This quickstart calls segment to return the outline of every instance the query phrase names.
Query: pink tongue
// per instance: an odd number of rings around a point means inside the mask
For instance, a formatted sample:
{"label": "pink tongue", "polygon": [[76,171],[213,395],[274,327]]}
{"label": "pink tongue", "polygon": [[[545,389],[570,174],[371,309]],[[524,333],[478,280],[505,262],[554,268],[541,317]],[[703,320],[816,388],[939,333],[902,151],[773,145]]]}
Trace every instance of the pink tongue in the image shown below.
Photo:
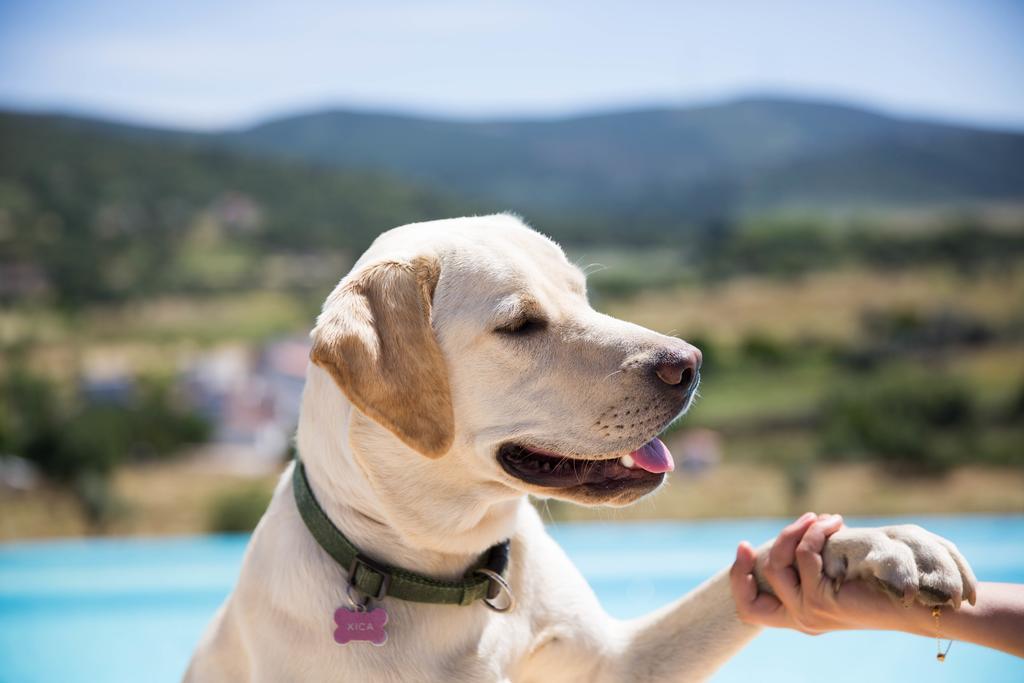
{"label": "pink tongue", "polygon": [[655,438],[630,454],[636,466],[651,473],[661,473],[674,471],[674,462],[671,454],[663,442],[659,438]]}

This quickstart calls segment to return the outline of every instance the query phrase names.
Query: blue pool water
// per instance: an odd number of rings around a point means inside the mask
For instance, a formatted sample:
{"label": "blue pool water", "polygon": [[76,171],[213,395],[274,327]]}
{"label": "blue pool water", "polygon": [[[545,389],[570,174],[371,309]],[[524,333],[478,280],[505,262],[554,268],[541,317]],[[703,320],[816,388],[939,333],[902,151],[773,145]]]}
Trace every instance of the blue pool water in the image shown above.
{"label": "blue pool water", "polygon": [[[193,538],[81,540],[0,545],[0,680],[4,683],[178,681],[206,622],[234,584],[247,536],[209,536]],[[551,531],[587,577],[609,612],[620,617],[634,617],[671,601],[731,561],[738,540],[760,541],[773,535],[783,524],[782,519],[686,523],[554,525]],[[786,631],[769,631],[759,637],[717,675],[716,681],[871,681],[1024,681],[1024,660],[962,643],[955,643],[946,664],[934,661],[935,640],[890,633],[839,633],[813,638]],[[983,580],[1024,582],[1024,517],[950,517],[924,519],[925,526],[956,541]]]}

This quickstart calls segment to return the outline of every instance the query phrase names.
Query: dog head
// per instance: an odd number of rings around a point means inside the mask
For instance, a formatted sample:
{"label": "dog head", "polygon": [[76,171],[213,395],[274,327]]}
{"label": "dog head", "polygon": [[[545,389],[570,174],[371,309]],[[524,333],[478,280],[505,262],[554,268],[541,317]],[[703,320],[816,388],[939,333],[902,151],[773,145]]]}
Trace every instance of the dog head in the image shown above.
{"label": "dog head", "polygon": [[508,215],[440,221],[397,228],[381,236],[328,298],[314,332],[313,363],[327,371],[367,423],[349,438],[374,441],[373,450],[381,450],[381,433],[420,454],[416,465],[365,459],[364,468],[413,467],[434,485],[458,488],[458,482],[479,483],[516,495],[526,492],[592,504],[624,505],[657,488],[672,467],[671,456],[656,436],[689,406],[699,381],[700,351],[687,343],[596,312],[588,304],[585,278],[556,244]]}

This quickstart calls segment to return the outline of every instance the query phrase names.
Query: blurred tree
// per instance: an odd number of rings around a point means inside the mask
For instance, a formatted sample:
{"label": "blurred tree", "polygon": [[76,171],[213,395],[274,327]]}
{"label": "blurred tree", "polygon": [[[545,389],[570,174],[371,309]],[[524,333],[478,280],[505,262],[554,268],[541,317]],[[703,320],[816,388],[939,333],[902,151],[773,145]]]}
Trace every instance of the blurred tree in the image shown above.
{"label": "blurred tree", "polygon": [[766,366],[781,366],[793,360],[796,355],[800,353],[800,349],[794,345],[785,343],[764,332],[752,331],[743,336],[740,342],[738,350],[741,359],[754,364]]}
{"label": "blurred tree", "polygon": [[1010,419],[1013,420],[1024,419],[1024,383],[1022,383],[1013,399],[1011,400],[1008,412]]}
{"label": "blurred tree", "polygon": [[859,459],[877,460],[890,469],[904,474],[923,475],[943,473],[954,464],[970,459],[974,450],[977,413],[970,392],[962,382],[949,375],[908,368],[856,374],[837,384],[824,399],[821,408],[821,451],[824,458],[832,460]]}
{"label": "blurred tree", "polygon": [[0,384],[0,440],[0,447],[33,463],[51,481],[72,491],[77,496],[90,523],[100,526],[114,508],[107,479],[116,467],[126,461],[171,455],[187,444],[204,441],[209,436],[209,425],[194,412],[174,402],[166,385],[151,381],[143,382],[142,394],[124,405],[101,401],[80,394],[63,400],[56,384],[26,371],[21,363],[12,363]]}
{"label": "blurred tree", "polygon": [[819,219],[804,217],[775,216],[749,221],[733,232],[729,239],[718,243],[719,253],[714,254],[714,260],[719,263],[718,268],[733,273],[758,273],[789,277],[832,265],[843,256],[841,243],[837,234]]}
{"label": "blurred tree", "polygon": [[252,485],[222,494],[214,500],[209,513],[208,527],[210,531],[219,533],[250,532],[254,529],[268,506],[273,492],[264,487],[256,485]]}

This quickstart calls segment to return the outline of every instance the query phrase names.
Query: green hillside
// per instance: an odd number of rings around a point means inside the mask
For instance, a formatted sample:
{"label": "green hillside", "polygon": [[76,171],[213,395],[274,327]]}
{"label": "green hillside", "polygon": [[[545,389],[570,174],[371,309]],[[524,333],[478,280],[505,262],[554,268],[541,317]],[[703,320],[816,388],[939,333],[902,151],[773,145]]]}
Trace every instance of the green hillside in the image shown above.
{"label": "green hillside", "polygon": [[190,137],[98,124],[60,117],[0,114],[0,264],[8,281],[0,297],[19,299],[15,273],[30,289],[39,279],[63,303],[131,298],[159,292],[215,290],[265,284],[271,252],[286,284],[299,283],[318,257],[343,261],[324,266],[338,275],[351,253],[361,251],[383,228],[412,221],[466,213],[475,207],[379,174],[318,168],[303,163],[247,158]]}

